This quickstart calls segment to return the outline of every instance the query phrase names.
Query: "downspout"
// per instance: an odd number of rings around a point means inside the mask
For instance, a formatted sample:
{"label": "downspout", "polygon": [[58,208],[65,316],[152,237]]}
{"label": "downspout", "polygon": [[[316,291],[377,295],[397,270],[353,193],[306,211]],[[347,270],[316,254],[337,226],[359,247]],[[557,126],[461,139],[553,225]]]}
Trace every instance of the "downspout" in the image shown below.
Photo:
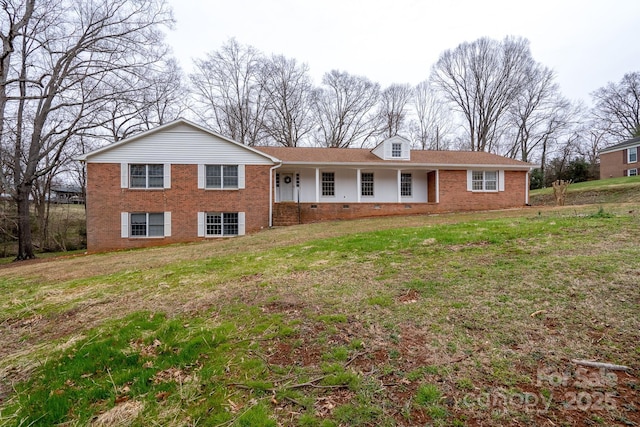
{"label": "downspout", "polygon": [[273,181],[274,179],[274,171],[278,168],[282,166],[282,160],[280,163],[270,168],[269,181],[269,228],[273,228],[273,210],[275,202],[274,185]]}

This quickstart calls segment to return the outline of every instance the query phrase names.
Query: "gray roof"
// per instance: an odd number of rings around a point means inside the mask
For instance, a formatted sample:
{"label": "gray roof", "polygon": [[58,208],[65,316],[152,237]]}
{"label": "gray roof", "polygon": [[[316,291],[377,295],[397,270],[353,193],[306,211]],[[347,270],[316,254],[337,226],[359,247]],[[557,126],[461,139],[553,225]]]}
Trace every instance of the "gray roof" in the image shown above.
{"label": "gray roof", "polygon": [[632,139],[626,140],[622,142],[605,148],[601,150],[600,149],[600,153],[606,153],[621,150],[626,148],[629,147],[637,145],[640,143],[640,137],[637,137]]}

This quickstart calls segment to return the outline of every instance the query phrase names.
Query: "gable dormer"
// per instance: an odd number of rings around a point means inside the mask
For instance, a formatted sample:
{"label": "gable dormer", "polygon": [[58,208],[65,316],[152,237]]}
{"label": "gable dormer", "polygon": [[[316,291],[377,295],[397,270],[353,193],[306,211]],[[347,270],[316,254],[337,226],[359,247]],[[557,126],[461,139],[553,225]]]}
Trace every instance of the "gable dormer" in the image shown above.
{"label": "gable dormer", "polygon": [[378,157],[384,160],[389,160],[410,161],[410,142],[406,138],[399,136],[393,136],[383,141],[370,151]]}

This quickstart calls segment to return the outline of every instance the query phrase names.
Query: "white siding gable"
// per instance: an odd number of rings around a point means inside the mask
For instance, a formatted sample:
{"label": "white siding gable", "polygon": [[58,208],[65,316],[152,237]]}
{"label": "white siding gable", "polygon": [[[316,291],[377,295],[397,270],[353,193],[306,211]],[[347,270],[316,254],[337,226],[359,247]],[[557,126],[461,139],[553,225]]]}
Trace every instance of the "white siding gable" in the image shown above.
{"label": "white siding gable", "polygon": [[[386,139],[372,150],[373,154],[384,160],[399,160],[406,161],[410,160],[410,142],[406,139],[400,136],[393,136],[393,137]],[[394,144],[401,144],[401,156],[394,156],[392,150]]]}
{"label": "white siding gable", "polygon": [[94,153],[89,153],[86,157],[87,162],[100,163],[132,163],[195,164],[233,164],[270,165],[274,163],[267,157],[250,148],[189,125],[185,123],[179,123],[175,125],[136,137],[132,137],[130,141],[125,140],[112,148],[98,150]]}

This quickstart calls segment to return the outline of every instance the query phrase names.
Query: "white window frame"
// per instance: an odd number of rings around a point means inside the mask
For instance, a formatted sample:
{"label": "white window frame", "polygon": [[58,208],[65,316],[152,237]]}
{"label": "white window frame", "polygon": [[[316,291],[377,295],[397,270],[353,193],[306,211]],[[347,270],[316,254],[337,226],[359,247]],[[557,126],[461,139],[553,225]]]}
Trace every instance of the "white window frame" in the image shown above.
{"label": "white window frame", "polygon": [[[636,146],[637,147],[632,147],[627,149],[627,163],[637,163],[638,159],[638,147]],[[634,158],[632,159],[632,153]]]}
{"label": "white window frame", "polygon": [[[361,178],[360,191],[361,197],[375,197],[375,176],[373,172],[361,172]],[[365,176],[368,178],[365,180]]]}
{"label": "white window frame", "polygon": [[401,174],[401,178],[400,187],[401,197],[411,197],[413,196],[412,191],[413,181],[412,177],[412,173],[402,172]]}
{"label": "white window frame", "polygon": [[[198,212],[197,217],[198,233],[198,237],[215,238],[233,237],[245,235],[245,212]],[[221,234],[212,234],[208,233],[207,221],[209,216],[214,216],[220,214],[222,221],[220,224],[221,230]],[[224,216],[232,214],[237,215],[237,234],[229,234],[224,232],[225,225]]]}
{"label": "white window frame", "polygon": [[[245,165],[241,164],[198,164],[198,188],[215,191],[231,191],[243,189],[245,188]],[[220,167],[221,186],[215,186],[207,185],[207,167]],[[224,166],[228,167],[230,166],[237,167],[237,185],[234,186],[224,185]]]}
{"label": "white window frame", "polygon": [[[335,172],[330,171],[326,171],[321,173],[321,195],[324,197],[335,197]],[[327,178],[331,177],[331,179]]]}
{"label": "white window frame", "polygon": [[[121,188],[125,188],[135,190],[158,190],[171,188],[171,163],[143,163],[139,162],[137,163],[121,163]],[[131,170],[133,166],[145,166],[145,186],[131,186]],[[149,166],[162,166],[163,170],[162,180],[163,181],[161,186],[149,187]]]}
{"label": "white window frame", "polygon": [[[504,170],[467,170],[467,190],[471,192],[493,192],[504,191]],[[495,179],[487,179],[489,174],[495,174]],[[495,182],[495,188],[487,184]],[[478,178],[480,175],[481,179]]]}
{"label": "white window frame", "polygon": [[632,168],[634,169],[628,169],[627,172],[627,176],[636,176],[638,175],[638,171],[637,168]]}
{"label": "white window frame", "polygon": [[[152,238],[152,239],[170,237],[171,235],[171,212],[121,212],[121,238],[133,238],[137,239]],[[150,215],[162,215],[162,235],[150,235]],[[138,234],[134,235],[133,230],[133,216],[145,215],[145,220],[144,224],[145,230],[145,234],[143,235]]]}
{"label": "white window frame", "polygon": [[391,143],[391,157],[394,158],[402,158],[403,152],[403,148],[402,146],[403,144],[399,142],[395,142]]}

